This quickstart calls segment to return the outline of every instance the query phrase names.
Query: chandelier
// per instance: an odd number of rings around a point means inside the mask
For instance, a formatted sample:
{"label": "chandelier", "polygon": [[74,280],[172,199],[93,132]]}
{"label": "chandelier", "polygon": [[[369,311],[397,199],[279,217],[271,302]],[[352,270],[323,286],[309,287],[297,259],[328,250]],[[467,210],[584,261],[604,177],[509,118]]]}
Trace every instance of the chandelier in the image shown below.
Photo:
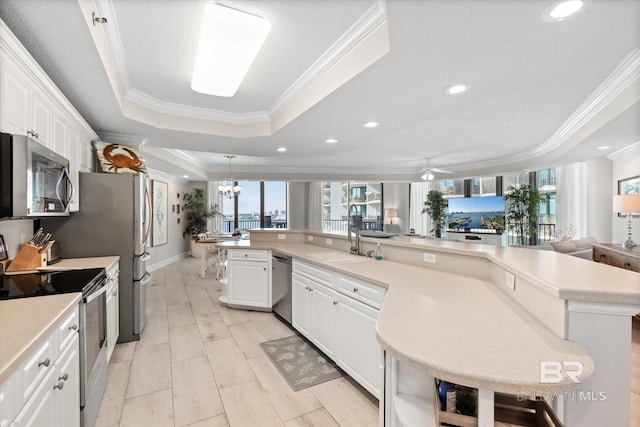
{"label": "chandelier", "polygon": [[226,182],[222,185],[218,185],[218,190],[220,194],[230,199],[232,199],[238,195],[242,191],[242,186],[236,183],[231,173],[231,160],[237,156],[231,155],[223,156],[229,160],[229,172],[226,178]]}

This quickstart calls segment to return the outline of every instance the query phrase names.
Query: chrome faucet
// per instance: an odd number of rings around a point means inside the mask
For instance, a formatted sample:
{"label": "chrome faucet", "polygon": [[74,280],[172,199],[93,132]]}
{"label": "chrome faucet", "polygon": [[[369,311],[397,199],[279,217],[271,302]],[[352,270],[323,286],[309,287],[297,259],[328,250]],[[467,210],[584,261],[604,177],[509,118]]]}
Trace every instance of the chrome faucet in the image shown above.
{"label": "chrome faucet", "polygon": [[[352,238],[352,228],[349,224],[348,229],[348,240],[350,243],[350,254],[361,255],[360,242],[360,232],[357,217],[357,215],[354,219],[354,225],[353,229],[355,230],[355,245]],[[348,222],[350,221],[352,216],[351,214],[355,209],[355,213],[357,214],[357,205],[351,205],[349,212],[348,218]]]}

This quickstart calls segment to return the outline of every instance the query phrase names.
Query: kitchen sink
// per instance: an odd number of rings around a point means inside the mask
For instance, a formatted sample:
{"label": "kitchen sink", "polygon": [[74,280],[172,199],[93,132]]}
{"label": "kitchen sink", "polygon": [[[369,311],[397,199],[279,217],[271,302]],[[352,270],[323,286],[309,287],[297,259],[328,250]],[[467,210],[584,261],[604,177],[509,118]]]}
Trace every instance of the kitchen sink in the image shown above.
{"label": "kitchen sink", "polygon": [[370,260],[370,259],[363,256],[359,256],[347,254],[343,252],[316,252],[305,255],[311,258],[319,261],[330,262],[336,262],[351,263],[362,262]]}

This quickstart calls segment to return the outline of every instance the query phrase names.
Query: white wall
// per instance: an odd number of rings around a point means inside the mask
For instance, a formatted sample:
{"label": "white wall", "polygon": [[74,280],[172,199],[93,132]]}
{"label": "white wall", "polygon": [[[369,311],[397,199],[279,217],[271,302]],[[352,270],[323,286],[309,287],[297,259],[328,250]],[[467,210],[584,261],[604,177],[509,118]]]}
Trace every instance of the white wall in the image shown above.
{"label": "white wall", "polygon": [[[611,191],[613,195],[618,193],[618,180],[626,179],[632,177],[640,175],[640,141],[632,146],[625,150],[609,157],[613,160],[612,171]],[[623,243],[627,238],[627,219],[617,217],[617,215],[612,215],[611,227],[612,237],[612,242],[617,243]],[[633,239],[636,243],[640,242],[640,219],[632,218],[633,234]]]}
{"label": "white wall", "polygon": [[587,215],[587,231],[585,236],[593,236],[601,243],[611,242],[612,237],[611,233],[612,209],[612,193],[610,184],[612,175],[612,162],[606,158],[597,158],[586,161]]}
{"label": "white wall", "polygon": [[[164,182],[168,184],[168,244],[150,247],[151,257],[147,262],[147,268],[152,271],[188,255],[189,249],[189,242],[188,238],[184,238],[182,234],[185,228],[186,216],[183,212],[182,207],[184,203],[182,199],[184,192],[192,189],[195,187],[202,188],[206,188],[206,183],[182,182],[177,180],[170,176],[151,172],[150,179]],[[171,207],[180,205],[180,214],[175,210]]]}
{"label": "white wall", "polygon": [[308,229],[309,183],[305,182],[289,182],[288,187],[287,225],[289,229]]}
{"label": "white wall", "polygon": [[17,254],[21,244],[29,240],[33,234],[33,220],[6,220],[0,221],[0,235],[2,235],[7,246],[9,258],[14,258]]}
{"label": "white wall", "polygon": [[[384,204],[383,209],[397,209],[398,213],[398,218],[394,220],[394,224],[399,224],[401,228],[402,233],[407,233],[409,230],[409,218],[410,214],[409,209],[409,183],[383,183],[383,202]],[[389,219],[385,218],[385,223],[389,223]]]}

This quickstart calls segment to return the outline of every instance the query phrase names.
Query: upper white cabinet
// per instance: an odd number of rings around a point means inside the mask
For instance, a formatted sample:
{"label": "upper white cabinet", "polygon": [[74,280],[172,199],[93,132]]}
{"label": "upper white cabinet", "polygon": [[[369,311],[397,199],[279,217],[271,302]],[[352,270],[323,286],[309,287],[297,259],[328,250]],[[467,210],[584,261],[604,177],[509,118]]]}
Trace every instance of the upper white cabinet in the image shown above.
{"label": "upper white cabinet", "polygon": [[0,131],[12,134],[26,135],[37,141],[70,160],[70,174],[75,191],[70,206],[70,211],[79,211],[78,188],[78,171],[91,171],[93,167],[93,153],[91,142],[98,137],[85,121],[1,20],[0,21],[0,38],[3,42],[0,46],[0,116]]}

